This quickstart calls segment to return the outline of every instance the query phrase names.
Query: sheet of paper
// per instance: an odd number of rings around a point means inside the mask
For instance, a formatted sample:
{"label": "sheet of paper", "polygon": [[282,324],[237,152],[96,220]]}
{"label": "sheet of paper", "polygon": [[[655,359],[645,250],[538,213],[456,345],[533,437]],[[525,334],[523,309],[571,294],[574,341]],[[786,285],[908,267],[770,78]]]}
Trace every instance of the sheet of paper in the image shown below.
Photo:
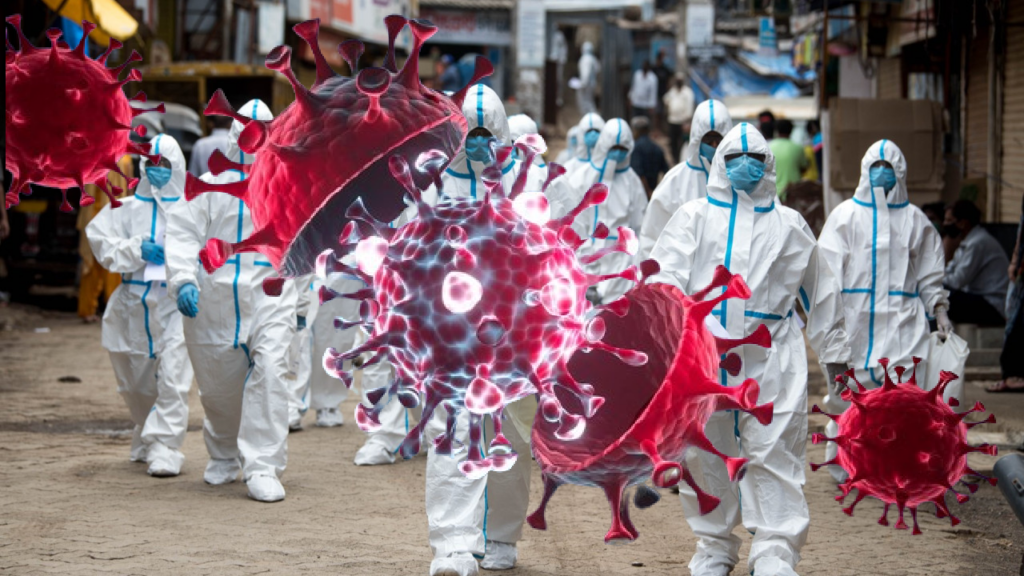
{"label": "sheet of paper", "polygon": [[[144,272],[144,276],[143,280],[147,282],[154,281],[166,281],[166,267],[163,263],[159,265],[151,263],[147,263]],[[156,228],[154,234],[154,242],[164,247],[165,231],[165,225],[162,219],[157,219]]]}
{"label": "sheet of paper", "polygon": [[705,324],[713,336],[724,339],[732,339],[732,338],[724,327],[715,316],[711,315],[705,316]]}

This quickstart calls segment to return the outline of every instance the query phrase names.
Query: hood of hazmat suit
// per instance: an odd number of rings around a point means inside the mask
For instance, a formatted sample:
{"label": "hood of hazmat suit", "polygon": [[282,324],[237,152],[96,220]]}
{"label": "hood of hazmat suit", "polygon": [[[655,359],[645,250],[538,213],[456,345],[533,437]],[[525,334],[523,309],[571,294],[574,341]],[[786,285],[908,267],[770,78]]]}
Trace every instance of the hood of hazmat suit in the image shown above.
{"label": "hood of hazmat suit", "polygon": [[574,158],[578,144],[582,136],[582,132],[579,126],[571,126],[567,132],[566,141],[566,147],[559,153],[554,162],[565,167]]}
{"label": "hood of hazmat suit", "polygon": [[[217,238],[236,244],[251,235],[253,228],[250,211],[241,200],[226,194],[202,194],[192,201],[179,203],[169,217],[167,256],[169,296],[176,299],[180,288],[187,284],[195,284],[200,292],[200,312],[193,324],[198,328],[191,337],[204,344],[230,343],[235,349],[246,343],[253,321],[254,310],[266,299],[262,287],[264,279],[276,276],[270,262],[258,253],[242,253],[233,255],[226,265],[208,274],[198,262],[198,253],[209,239]],[[236,121],[231,127],[227,158],[235,162],[250,165],[256,157],[242,152],[238,145],[238,139],[245,126]],[[239,113],[258,120],[270,121],[274,116],[266,105],[257,98],[239,108]],[[227,183],[240,181],[245,175],[239,171],[229,170],[218,175],[204,174],[201,179],[208,182]],[[296,294],[292,286],[291,297],[271,301],[276,304],[290,302],[294,312]],[[186,334],[192,324],[186,320]]]}
{"label": "hood of hazmat suit", "polygon": [[[497,141],[498,145],[510,147],[513,143],[506,113],[500,98],[492,89],[482,84],[478,84],[470,88],[462,107],[468,126],[467,134],[478,127],[486,129]],[[484,163],[469,159],[463,146],[441,177],[444,195],[450,198],[482,198],[486,189],[483,183],[483,171],[488,167]],[[521,162],[517,161],[514,155],[510,155],[502,167],[502,180],[506,191],[510,191],[516,177],[523,167]],[[531,166],[526,191],[540,191],[545,179],[536,166]],[[423,196],[429,203],[435,194],[431,188]]]}
{"label": "hood of hazmat suit", "polygon": [[109,351],[157,356],[163,331],[177,311],[173,301],[166,297],[166,282],[145,279],[147,263],[142,257],[141,246],[144,241],[165,245],[164,236],[168,214],[173,206],[185,203],[183,197],[186,175],[186,164],[181,148],[172,136],[158,135],[150,141],[154,153],[171,162],[171,179],[163,187],[157,188],[150,182],[144,169],[150,164],[144,157],[140,162],[141,176],[134,195],[123,199],[123,206],[114,210],[108,205],[86,226],[86,234],[97,261],[105,268],[122,276],[122,283],[112,296],[103,318],[102,344]]}
{"label": "hood of hazmat suit", "polygon": [[594,146],[588,146],[586,136],[587,132],[594,130],[600,132],[605,127],[605,121],[598,113],[588,113],[583,116],[576,127],[578,130],[578,137],[577,144],[572,157],[569,161],[564,164],[566,171],[565,177],[568,177],[591,161]]}
{"label": "hood of hazmat suit", "polygon": [[698,105],[692,117],[690,139],[684,152],[683,162],[674,167],[666,174],[653,193],[643,223],[640,234],[640,247],[636,257],[637,262],[647,259],[664,227],[677,209],[687,202],[706,196],[708,179],[711,162],[700,154],[700,142],[710,132],[716,132],[723,136],[731,130],[733,123],[726,106],[718,100],[708,100]]}
{"label": "hood of hazmat suit", "polygon": [[[906,160],[898,146],[890,140],[881,140],[870,147],[863,157],[860,180],[853,198],[842,203],[830,214],[819,239],[820,249],[840,281],[844,297],[847,329],[850,335],[855,366],[862,382],[881,385],[884,370],[878,364],[879,358],[888,358],[892,364],[912,368],[912,357],[926,358],[930,331],[927,317],[941,307],[948,308],[948,293],[943,289],[944,259],[941,238],[922,211],[909,202],[906,184]],[[887,194],[883,187],[871,187],[870,168],[878,161],[885,161],[895,170],[896,184]]]}
{"label": "hood of hazmat suit", "polygon": [[[609,243],[614,243],[619,240],[619,227],[629,228],[634,234],[639,230],[648,201],[642,182],[630,166],[630,158],[634,145],[632,132],[626,120],[615,118],[606,123],[594,148],[591,161],[573,174],[568,181],[571,194],[569,205],[576,206],[593,184],[602,183],[608,187],[609,193],[605,203],[585,209],[576,219],[573,226],[581,237],[590,239],[581,250],[582,255],[602,249]],[[632,255],[616,252],[584,267],[591,274],[608,274],[624,270],[631,263]],[[596,287],[603,302],[610,302],[632,287],[632,282],[622,279],[604,281]],[[604,224],[610,231],[608,238],[603,240],[592,238],[599,224]],[[624,147],[627,151],[625,158],[619,161],[609,157],[613,147]],[[553,209],[553,214],[563,214],[567,211],[561,205]]]}
{"label": "hood of hazmat suit", "polygon": [[[512,116],[508,120],[511,140],[514,144],[521,136],[528,135],[539,135],[539,129],[537,123],[531,118],[524,114],[517,114]],[[530,177],[532,183],[542,185],[547,178],[548,174],[548,169],[542,155],[538,153],[534,157]],[[522,162],[524,157],[517,149],[516,156],[518,162]],[[540,191],[540,185],[533,188],[528,188],[529,191]]]}
{"label": "hood of hazmat suit", "polygon": [[[689,524],[701,540],[690,567],[696,574],[715,564],[736,565],[740,542],[730,535],[739,518],[739,498],[742,493],[743,521],[755,534],[749,557],[750,566],[764,558],[774,558],[795,567],[809,528],[809,513],[803,494],[807,424],[807,359],[804,341],[794,309],[799,304],[807,314],[807,337],[823,363],[850,361],[839,283],[818,249],[813,233],[798,212],[775,203],[774,159],[765,139],[750,123],[740,123],[725,136],[711,165],[707,197],[686,203],[674,213],[650,254],[661,265],[661,272],[651,280],[669,283],[691,294],[710,283],[717,265],[723,265],[746,280],[752,293],[749,300],[730,299],[719,304],[713,312],[732,338],[753,333],[763,323],[773,336],[770,348],[746,346],[736,350],[741,366],[734,375],[721,368],[719,377],[724,385],[738,386],[747,378],[755,378],[760,386],[759,402],[774,402],[774,421],[765,427],[744,413],[719,412],[713,415],[706,428],[709,439],[720,449],[749,458],[747,472],[736,488],[719,457],[693,450],[689,458],[698,459],[704,488],[723,498],[719,509],[702,517],[693,491],[683,490],[682,499]],[[735,189],[727,178],[725,156],[747,152],[765,156],[764,176],[749,193]]]}

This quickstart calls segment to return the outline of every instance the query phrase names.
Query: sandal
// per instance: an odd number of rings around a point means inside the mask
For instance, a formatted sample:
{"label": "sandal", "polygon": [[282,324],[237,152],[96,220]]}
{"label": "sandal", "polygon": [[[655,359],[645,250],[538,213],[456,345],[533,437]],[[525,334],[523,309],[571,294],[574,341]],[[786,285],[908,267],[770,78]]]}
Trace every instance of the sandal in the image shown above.
{"label": "sandal", "polygon": [[[1017,378],[1009,378],[1011,379],[1002,380],[997,382],[993,385],[986,387],[987,392],[992,393],[1024,393],[1024,380]],[[1009,383],[1014,380],[1014,385]]]}

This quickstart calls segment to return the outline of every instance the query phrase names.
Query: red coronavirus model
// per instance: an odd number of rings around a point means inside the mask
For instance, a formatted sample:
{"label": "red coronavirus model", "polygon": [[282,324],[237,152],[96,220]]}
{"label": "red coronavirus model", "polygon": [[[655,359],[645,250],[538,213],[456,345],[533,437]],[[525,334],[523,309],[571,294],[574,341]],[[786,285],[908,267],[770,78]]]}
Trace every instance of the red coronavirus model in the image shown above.
{"label": "red coronavirus model", "polygon": [[[701,512],[708,513],[718,505],[719,499],[703,491],[683,464],[685,453],[691,446],[723,457],[732,480],[741,478],[747,460],[722,455],[704,435],[704,427],[712,413],[719,410],[741,410],[753,414],[763,425],[772,421],[772,403],[757,406],[759,386],[752,378],[735,388],[718,384],[718,367],[738,374],[740,357],[727,351],[746,343],[766,347],[771,345],[770,332],[762,325],[748,337],[737,341],[714,337],[704,323],[713,308],[727,298],[750,298],[750,291],[743,279],[720,265],[710,286],[689,298],[676,288],[665,284],[642,285],[627,293],[628,313],[621,318],[603,311],[598,317],[607,333],[607,344],[629,346],[646,355],[649,361],[641,366],[625,365],[601,351],[577,352],[568,365],[574,378],[592,385],[595,394],[605,398],[604,409],[591,419],[584,435],[567,443],[546,420],[536,420],[532,435],[533,452],[542,471],[545,492],[539,508],[527,519],[533,528],[546,529],[545,510],[557,487],[565,483],[603,487],[612,509],[612,525],[604,541],[636,540],[637,532],[630,520],[624,493],[629,486],[638,485],[634,500],[638,507],[648,507],[658,500],[657,492],[641,483],[650,478],[657,487],[670,487],[683,480],[697,493]],[[713,299],[704,300],[713,290],[726,286],[726,291]],[[567,409],[574,409],[575,398],[564,398]]]}
{"label": "red coronavirus model", "polygon": [[[362,199],[365,208],[377,218],[390,222],[402,212],[405,192],[391,176],[387,161],[397,155],[412,165],[421,154],[437,150],[446,158],[453,157],[463,141],[468,126],[460,110],[468,87],[449,98],[419,83],[419,49],[437,30],[427,23],[392,15],[385,19],[391,40],[384,68],[357,69],[364,45],[354,39],[341,44],[338,50],[356,74],[353,79],[336,75],[322,55],[318,42],[319,20],[309,21],[295,26],[295,32],[308,43],[316,59],[317,79],[309,91],[297,81],[290,67],[291,49],[285,45],[275,49],[267,56],[266,67],[284,74],[293,85],[297,100],[271,122],[253,120],[235,112],[222,93],[216,92],[206,110],[207,115],[227,115],[246,125],[238,144],[245,154],[257,154],[253,165],[236,165],[218,153],[210,162],[214,175],[232,168],[249,174],[241,182],[219,185],[189,177],[186,192],[188,200],[206,191],[226,192],[243,200],[251,212],[255,232],[237,245],[213,239],[199,255],[208,272],[221,266],[234,252],[257,251],[267,257],[282,276],[290,277],[311,273],[318,254],[336,245],[339,234],[348,221],[344,213],[357,197]],[[395,39],[408,22],[414,37],[413,50],[401,71],[396,68]],[[470,84],[491,73],[492,65],[480,57]],[[425,175],[416,172],[412,176],[420,187],[428,185]]]}
{"label": "red coronavirus model", "polygon": [[[122,89],[127,82],[141,80],[141,74],[133,68],[124,81],[119,77],[128,65],[143,58],[135,51],[122,66],[108,69],[105,64],[111,52],[122,45],[112,38],[105,53],[94,61],[84,54],[85,40],[96,25],[82,21],[83,39],[74,50],[58,39],[62,33],[58,28],[46,31],[51,43],[50,49],[35,48],[20,30],[21,17],[16,15],[6,19],[18,31],[19,45],[17,50],[7,41],[5,67],[6,167],[13,174],[13,183],[4,200],[7,208],[17,204],[21,193],[31,194],[30,183],[63,190],[62,211],[73,210],[67,199],[67,189],[78,187],[81,192],[80,206],[91,205],[96,199],[85,194],[85,184],[95,184],[109,196],[114,207],[121,205],[115,197],[121,190],[108,188],[107,176],[110,171],[120,172],[116,162],[127,153],[146,155],[154,162],[159,162],[158,156],[149,156],[150,145],[129,142],[132,118],[142,113],[154,111],[163,112],[163,105],[149,110],[132,107]],[[145,95],[141,94],[132,100],[145,102]],[[138,179],[131,179],[128,187],[134,187]],[[141,127],[139,135],[146,135]]]}
{"label": "red coronavirus model", "polygon": [[[325,370],[351,384],[351,374],[343,371],[344,362],[369,352],[368,365],[386,359],[394,365],[397,377],[389,387],[368,392],[372,407],[359,404],[355,419],[363,430],[378,428],[380,410],[393,397],[409,408],[424,400],[422,421],[405,438],[400,451],[407,459],[419,451],[424,428],[439,405],[448,410],[447,431],[434,441],[437,454],[452,454],[457,413],[469,410],[468,458],[459,467],[471,478],[510,468],[517,457],[501,430],[503,406],[532,394],[539,394],[539,412],[563,440],[578,438],[603,402],[590,386],[576,382],[565,367],[571,355],[579,346],[610,351],[629,364],[643,364],[645,355],[603,344],[601,322],[587,316],[593,307],[585,297],[587,286],[612,277],[638,281],[637,267],[603,277],[585,273],[580,266],[613,251],[635,252],[637,241],[631,230],[619,228],[619,239],[605,251],[580,260],[574,251],[584,243],[569,225],[583,209],[604,201],[608,192],[604,185],[593,186],[575,211],[552,221],[543,191],[524,192],[528,171],[522,170],[510,192],[502,189],[500,169],[490,168],[484,174],[487,191],[483,199],[444,198],[434,207],[424,200],[411,171],[422,171],[440,186],[440,168],[445,164],[432,155],[411,168],[401,157],[391,158],[392,171],[416,206],[417,217],[396,230],[370,217],[358,200],[348,212],[353,220],[342,233],[342,256],[353,252],[359,267],[348,267],[331,252],[323,253],[317,265],[319,275],[340,272],[359,275],[370,287],[344,297],[362,300],[360,323],[372,334],[364,345],[343,353],[329,349],[324,356]],[[528,166],[543,142],[538,136],[523,136],[517,145],[526,157],[521,166]],[[483,443],[484,415],[492,415],[496,436],[485,449]],[[576,414],[562,408],[562,399],[571,396],[580,408]],[[498,149],[498,167],[508,158],[511,148]],[[553,167],[548,182],[565,171],[560,167]],[[622,314],[624,299],[608,306]],[[323,289],[321,299],[340,296]]]}
{"label": "red coronavirus model", "polygon": [[[960,504],[970,498],[951,489],[968,474],[986,479],[995,486],[995,479],[982,476],[967,466],[967,454],[975,451],[995,456],[997,448],[991,445],[969,446],[966,440],[968,429],[979,424],[996,422],[993,414],[981,422],[964,422],[969,414],[986,410],[980,402],[962,414],[951,409],[958,403],[952,397],[947,405],[943,400],[944,388],[959,376],[950,372],[942,372],[937,386],[928,392],[916,385],[916,366],[920,359],[914,358],[915,366],[907,382],[903,383],[904,367],[895,367],[897,382],[893,382],[888,373],[888,359],[881,359],[880,363],[886,371],[884,385],[869,391],[855,379],[853,370],[846,374],[859,387],[856,393],[848,388],[840,396],[853,405],[841,415],[826,414],[839,426],[839,435],[833,439],[817,433],[812,436],[812,442],[835,441],[839,452],[833,460],[811,466],[815,471],[822,466],[838,465],[848,473],[849,478],[839,486],[843,493],[835,498],[841,503],[853,489],[857,489],[856,500],[843,511],[851,516],[855,505],[868,495],[881,500],[885,505],[879,523],[888,526],[887,513],[892,504],[900,509],[896,529],[907,529],[903,510],[909,509],[913,519],[913,534],[921,534],[917,521],[917,507],[926,501],[935,504],[938,518],[949,516],[954,526],[960,523],[945,504],[946,492],[952,492]],[[977,490],[977,483],[964,480],[971,493]],[[812,411],[825,414],[817,405]]]}

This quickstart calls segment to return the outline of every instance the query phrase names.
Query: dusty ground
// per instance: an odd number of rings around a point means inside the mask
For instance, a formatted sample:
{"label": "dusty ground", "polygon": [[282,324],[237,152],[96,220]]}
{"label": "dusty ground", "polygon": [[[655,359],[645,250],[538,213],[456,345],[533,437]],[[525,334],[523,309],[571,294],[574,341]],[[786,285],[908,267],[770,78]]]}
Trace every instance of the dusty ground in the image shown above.
{"label": "dusty ground", "polygon": [[[0,574],[339,574],[349,576],[425,575],[430,559],[423,506],[423,457],[389,467],[357,468],[350,461],[363,438],[354,425],[328,430],[311,428],[291,436],[286,501],[269,505],[248,501],[243,484],[210,488],[200,479],[206,456],[199,427],[202,413],[193,390],[191,426],[184,449],[188,458],[181,477],[161,480],[147,477],[144,465],[128,463],[128,414],[117,394],[107,356],[99,345],[100,327],[82,325],[71,315],[14,306],[0,309]],[[865,500],[852,518],[842,514],[826,472],[808,473],[807,494],[814,522],[799,573],[807,575],[1018,575],[1024,550],[1024,532],[996,489],[985,486],[969,503],[953,508],[965,520],[957,529],[922,513],[923,536],[914,536],[875,524],[881,505]],[[611,547],[601,544],[609,519],[606,502],[596,489],[568,487],[559,491],[549,514],[549,532],[527,531],[520,547],[520,566],[509,576],[684,575],[695,542],[673,497],[666,492],[659,506],[632,513],[642,537],[629,546]],[[1002,400],[989,406],[1002,417],[1003,410],[1024,417],[1021,405]],[[813,462],[823,460],[823,449],[812,445],[808,455]],[[533,502],[539,502],[539,478],[535,476]],[[992,459],[974,462],[980,468],[991,468]],[[745,561],[733,574],[746,574]],[[816,416],[811,427],[824,425]],[[60,381],[70,375],[81,381]]]}

